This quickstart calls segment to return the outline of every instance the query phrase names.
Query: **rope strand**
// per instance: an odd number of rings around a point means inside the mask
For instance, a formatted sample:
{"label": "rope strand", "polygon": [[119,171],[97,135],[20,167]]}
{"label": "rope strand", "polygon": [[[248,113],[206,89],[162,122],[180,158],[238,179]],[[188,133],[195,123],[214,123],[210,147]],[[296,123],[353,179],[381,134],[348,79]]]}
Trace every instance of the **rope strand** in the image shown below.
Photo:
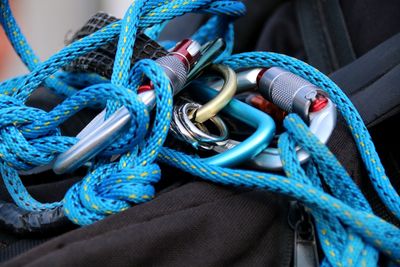
{"label": "rope strand", "polygon": [[[224,0],[219,1],[201,0],[149,1],[137,0],[129,7],[122,21],[111,24],[98,31],[67,46],[44,62],[40,62],[16,23],[7,0],[0,0],[0,22],[16,51],[31,73],[0,83],[0,171],[8,191],[18,206],[30,211],[39,211],[61,206],[69,219],[78,225],[87,225],[102,219],[108,215],[122,211],[131,206],[154,198],[155,192],[153,185],[161,179],[161,171],[156,162],[162,162],[191,174],[213,182],[236,186],[256,187],[288,196],[302,202],[312,212],[325,257],[321,266],[377,266],[380,251],[400,265],[400,229],[374,215],[366,199],[347,173],[331,152],[311,133],[306,124],[295,114],[288,115],[283,124],[287,131],[279,139],[279,147],[286,177],[273,174],[224,168],[205,164],[197,158],[162,147],[168,132],[172,109],[172,91],[167,78],[160,67],[152,60],[141,60],[131,67],[130,60],[137,30],[144,30],[155,39],[169,20],[190,12],[207,13],[214,16],[193,35],[194,39],[202,43],[223,36],[228,46],[217,61],[236,69],[246,68],[280,66],[310,81],[327,92],[347,122],[368,171],[372,184],[384,203],[400,219],[400,199],[386,175],[371,138],[359,114],[344,93],[327,77],[309,65],[288,56],[264,52],[247,53],[230,56],[233,48],[233,19],[245,15],[244,5],[238,1]],[[79,182],[70,188],[62,201],[53,203],[41,203],[32,198],[20,179],[18,172],[50,163],[56,155],[65,151],[77,142],[77,138],[62,136],[58,126],[84,107],[107,104],[107,113],[112,114],[121,104],[127,108],[132,118],[129,130],[102,153],[86,176]],[[118,46],[111,81],[94,75],[65,73],[59,71],[65,64],[111,41],[118,37]],[[67,98],[50,112],[25,106],[24,102],[41,83],[53,89],[57,93]],[[156,96],[156,108],[151,130],[148,110],[138,98],[136,90],[143,82],[145,76],[153,83]],[[312,156],[305,169],[299,164],[294,147],[299,144]],[[333,195],[327,194],[321,186],[322,180],[330,187]],[[116,163],[110,160],[111,155],[122,154]]]}

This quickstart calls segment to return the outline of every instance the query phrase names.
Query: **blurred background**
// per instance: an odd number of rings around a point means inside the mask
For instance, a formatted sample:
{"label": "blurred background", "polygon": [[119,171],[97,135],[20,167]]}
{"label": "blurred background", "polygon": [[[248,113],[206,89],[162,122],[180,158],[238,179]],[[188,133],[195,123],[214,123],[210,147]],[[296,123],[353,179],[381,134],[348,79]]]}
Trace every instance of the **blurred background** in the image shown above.
{"label": "blurred background", "polygon": [[[77,30],[94,14],[98,11],[104,11],[118,17],[122,17],[131,2],[127,0],[87,0],[83,1],[79,0],[37,0],[33,1],[15,0],[10,0],[12,9],[18,23],[29,42],[42,61],[44,60],[62,48],[65,44],[65,40],[70,37]],[[17,57],[4,34],[4,31],[0,27],[0,81],[16,75],[28,72],[25,67]]]}

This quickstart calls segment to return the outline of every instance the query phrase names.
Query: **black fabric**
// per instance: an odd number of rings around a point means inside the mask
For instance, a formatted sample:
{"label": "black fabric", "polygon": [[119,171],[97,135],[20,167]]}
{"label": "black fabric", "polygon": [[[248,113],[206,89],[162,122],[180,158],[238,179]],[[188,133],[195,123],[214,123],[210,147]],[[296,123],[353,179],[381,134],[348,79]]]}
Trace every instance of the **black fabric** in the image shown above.
{"label": "black fabric", "polygon": [[396,0],[350,0],[340,0],[347,27],[353,46],[355,53],[357,57],[361,56],[400,31],[400,22],[399,18],[400,10],[400,1]]}
{"label": "black fabric", "polygon": [[279,7],[271,16],[267,17],[263,28],[258,37],[254,48],[248,50],[267,51],[278,52],[295,57],[301,60],[306,60],[303,41],[299,33],[300,31],[296,16],[293,2],[288,2],[279,6]]}
{"label": "black fabric", "polygon": [[[193,177],[174,169],[162,165],[163,178],[157,186],[157,198],[150,202],[139,205],[87,227],[80,228],[49,240],[41,245],[10,260],[3,266],[83,266],[99,265],[104,266],[141,266],[145,265],[168,266],[287,266],[291,264],[293,240],[293,234],[287,222],[288,200],[277,195],[261,191],[230,188],[200,181]],[[283,53],[307,60],[293,1],[254,1],[245,1],[248,7],[248,15],[236,23],[236,52],[263,50]],[[341,1],[344,17],[356,57],[361,56],[399,31],[396,8],[400,2],[393,0],[378,1],[368,0]],[[338,124],[329,143],[329,147],[363,191],[372,205],[375,212],[385,219],[396,223],[373,191],[351,135],[340,116]],[[372,69],[368,77],[361,77],[357,83],[357,64],[366,60],[363,56],[348,67],[348,71],[337,70],[332,76],[350,96],[355,96],[365,88],[374,92],[385,92],[388,82],[381,83],[381,78],[386,79],[397,63],[392,56],[379,55],[368,59]],[[382,122],[374,119],[370,129],[379,152],[390,177],[399,177],[400,147],[398,140],[400,131],[393,127],[400,118],[392,113]],[[77,178],[61,181],[67,177],[56,177],[48,172],[42,182],[33,183],[27,176],[24,181],[32,183],[29,189],[37,199],[48,201],[59,200]],[[0,259],[6,260],[36,245],[33,240],[25,241],[14,236],[3,238],[0,230],[0,240],[7,240],[0,250]],[[174,30],[173,24],[167,29],[177,40],[187,36],[180,27]],[[185,24],[192,27],[205,19],[197,16],[191,25],[189,17],[184,18]],[[361,83],[368,78],[374,86]],[[399,181],[393,181],[395,188],[400,189]],[[385,68],[372,68],[379,66],[381,58]],[[395,61],[390,69],[390,59]],[[61,179],[50,184],[51,179]],[[41,244],[45,239],[37,239]],[[393,80],[396,75],[390,75]]]}
{"label": "black fabric", "polygon": [[[54,239],[8,262],[3,266],[79,266],[83,264],[87,266],[289,266],[292,252],[293,235],[288,229],[286,204],[280,197],[263,192],[226,188],[203,182],[193,182],[159,195],[155,200],[135,207],[87,227],[82,228]],[[268,258],[267,253],[276,256]]]}
{"label": "black fabric", "polygon": [[48,238],[37,238],[21,237],[17,239],[14,235],[9,234],[5,232],[0,232],[0,241],[1,239],[0,248],[0,263],[4,262],[13,258],[27,251],[33,247],[37,246],[44,242],[48,240]]}
{"label": "black fabric", "polygon": [[[353,50],[356,58],[364,54],[399,32],[400,28],[400,21],[397,16],[400,14],[400,1],[394,0],[383,0],[379,1],[373,0],[340,0],[340,4],[344,20]],[[252,1],[254,6],[258,6],[258,12],[263,14],[265,22],[261,22],[264,26],[262,31],[258,32],[259,36],[255,38],[261,42],[254,41],[252,46],[248,46],[244,48],[237,46],[236,52],[244,52],[254,50],[255,47],[258,50],[282,53],[302,59],[308,60],[298,55],[305,54],[304,41],[301,33],[300,26],[295,8],[295,1],[286,1],[290,5],[279,5],[269,17],[262,7],[265,1]],[[249,43],[248,39],[241,34],[237,34],[235,39],[237,43]],[[320,0],[322,5],[329,5],[331,0]],[[253,28],[252,24],[242,25],[243,28]],[[265,30],[271,28],[274,34],[270,34],[271,30]],[[287,49],[295,46],[297,49]],[[287,9],[284,13],[280,9]],[[277,16],[277,12],[282,12]]]}
{"label": "black fabric", "polygon": [[302,39],[304,43],[304,47],[307,55],[308,63],[325,73],[330,73],[351,62],[355,59],[355,55],[353,49],[347,30],[341,9],[339,4],[339,0],[322,1],[318,0],[296,0],[296,5],[297,17],[301,30]]}
{"label": "black fabric", "polygon": [[367,125],[371,126],[376,124],[399,111],[400,107],[400,92],[399,88],[400,80],[400,33],[399,33],[370,51],[356,61],[332,74],[331,77],[348,95],[351,95],[351,99]]}
{"label": "black fabric", "polygon": [[[370,132],[377,147],[377,150],[389,176],[391,183],[397,192],[400,192],[400,171],[400,144],[399,140],[400,132],[400,128],[396,126],[400,120],[400,112],[398,114],[387,119],[375,127],[371,128]],[[388,216],[383,218],[388,220],[400,227],[400,223],[399,220],[395,220],[393,215],[389,212],[386,213],[380,212],[386,209],[381,203],[377,195],[372,193],[371,185],[367,185],[365,192],[369,201],[374,204],[373,207],[377,214],[385,214]]]}
{"label": "black fabric", "polygon": [[240,51],[253,51],[255,45],[259,39],[259,34],[265,26],[266,21],[275,11],[278,6],[286,1],[282,0],[271,0],[265,1],[245,0],[241,1],[246,5],[247,15],[243,17],[238,19],[235,23],[235,40],[241,40],[239,41],[235,41],[235,51],[239,52]]}

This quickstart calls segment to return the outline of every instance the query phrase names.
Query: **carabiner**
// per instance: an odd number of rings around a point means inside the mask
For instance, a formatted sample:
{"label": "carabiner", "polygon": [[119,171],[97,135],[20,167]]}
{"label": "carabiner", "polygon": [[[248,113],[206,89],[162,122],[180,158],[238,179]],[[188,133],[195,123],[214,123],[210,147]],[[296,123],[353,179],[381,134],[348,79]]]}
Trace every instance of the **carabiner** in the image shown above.
{"label": "carabiner", "polygon": [[[216,72],[222,76],[223,80],[223,84],[217,96],[213,98],[205,104],[203,105],[196,103],[188,103],[174,107],[173,118],[171,122],[171,130],[175,137],[191,144],[196,149],[200,147],[209,150],[216,145],[221,145],[223,141],[226,141],[228,137],[228,131],[226,126],[222,119],[216,114],[229,103],[235,94],[237,85],[236,73],[230,68],[226,66],[216,64],[218,65],[211,65],[211,71]],[[219,135],[210,134],[207,129],[202,123],[209,120],[216,126],[219,131]]]}
{"label": "carabiner", "polygon": [[[312,133],[317,136],[322,143],[326,144],[335,128],[337,115],[335,106],[324,91],[302,78],[290,72],[278,67],[273,67],[268,69],[253,69],[244,71],[237,74],[238,84],[237,92],[242,92],[247,90],[256,88],[265,98],[284,110],[288,112],[295,112],[307,122]],[[269,147],[248,161],[247,164],[258,169],[267,170],[282,170],[282,163],[277,148]],[[213,148],[217,152],[222,153],[235,146],[241,143],[238,141],[229,139],[225,145],[220,146]],[[305,163],[310,155],[299,147],[296,148],[298,159],[301,163]],[[212,88],[220,88],[222,81],[208,83]]]}
{"label": "carabiner", "polygon": [[217,73],[223,77],[224,83],[222,87],[217,96],[205,104],[195,110],[189,114],[191,119],[199,123],[202,123],[215,116],[222,108],[226,106],[236,93],[237,83],[236,73],[230,68],[226,66],[218,64],[214,64],[216,65],[211,65],[210,70]]}
{"label": "carabiner", "polygon": [[[99,114],[79,135],[80,139],[77,143],[68,150],[57,157],[53,165],[53,171],[58,174],[72,171],[83,165],[87,161],[102,151],[118,137],[120,133],[128,124],[130,120],[130,115],[128,111],[125,107],[121,107],[112,115],[108,119],[104,121],[104,113]],[[178,93],[182,89],[186,83],[187,76],[191,68],[197,61],[200,55],[200,45],[196,41],[188,40],[183,40],[170,52],[165,56],[158,58],[156,61],[164,70],[170,81],[174,94]],[[139,96],[150,110],[154,107],[155,101],[155,94],[153,90],[147,90],[140,92],[139,88]]]}
{"label": "carabiner", "polygon": [[194,148],[198,149],[199,147],[204,149],[211,150],[215,146],[222,145],[226,143],[228,136],[228,131],[227,127],[222,119],[218,115],[212,116],[209,120],[215,125],[219,132],[219,135],[211,134],[208,130],[206,126],[200,123],[196,123],[191,121],[189,114],[194,110],[198,109],[202,106],[199,103],[189,102],[184,104],[174,107],[173,116],[170,127],[171,133],[177,138],[192,145]]}
{"label": "carabiner", "polygon": [[[233,98],[222,110],[223,113],[240,121],[256,129],[252,135],[242,142],[234,146],[225,145],[226,149],[222,153],[206,158],[200,159],[209,164],[226,167],[234,166],[244,162],[252,158],[263,151],[269,144],[273,138],[275,133],[275,122],[269,115],[251,106]],[[189,91],[202,101],[208,101],[217,95],[218,91],[200,82],[192,82]]]}

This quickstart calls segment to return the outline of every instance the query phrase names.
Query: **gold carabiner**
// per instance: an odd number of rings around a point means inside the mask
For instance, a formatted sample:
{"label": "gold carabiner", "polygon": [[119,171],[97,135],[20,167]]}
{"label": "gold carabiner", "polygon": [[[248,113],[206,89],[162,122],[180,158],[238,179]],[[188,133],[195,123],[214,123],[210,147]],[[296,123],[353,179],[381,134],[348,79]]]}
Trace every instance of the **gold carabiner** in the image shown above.
{"label": "gold carabiner", "polygon": [[237,87],[237,80],[236,73],[230,68],[224,65],[219,64],[215,64],[210,66],[210,70],[217,73],[223,77],[224,83],[220,91],[217,96],[210,101],[198,108],[192,111],[191,114],[188,114],[190,119],[198,123],[202,123],[213,117],[228,104],[235,94]]}

